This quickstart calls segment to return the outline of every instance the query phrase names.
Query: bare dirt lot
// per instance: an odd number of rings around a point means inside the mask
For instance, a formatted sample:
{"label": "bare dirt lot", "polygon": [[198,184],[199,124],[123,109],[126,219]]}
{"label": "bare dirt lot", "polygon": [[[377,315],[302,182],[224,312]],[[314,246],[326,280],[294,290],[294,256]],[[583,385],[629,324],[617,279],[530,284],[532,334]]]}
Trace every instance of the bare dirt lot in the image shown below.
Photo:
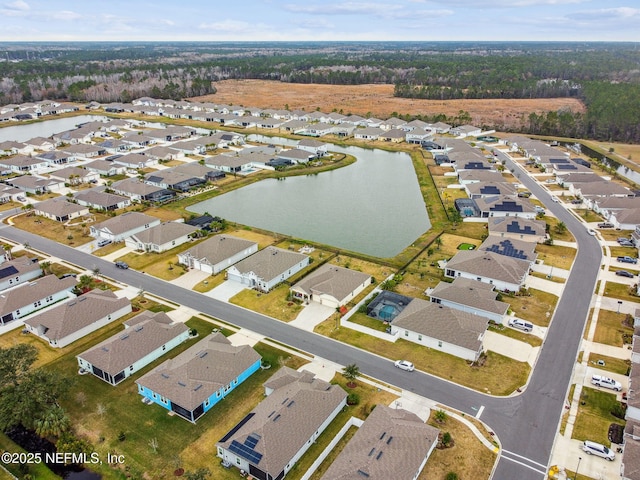
{"label": "bare dirt lot", "polygon": [[518,125],[533,112],[553,111],[565,108],[580,112],[584,112],[584,105],[578,100],[571,98],[531,99],[517,99],[457,100],[441,101],[397,98],[393,97],[393,85],[357,85],[353,86],[285,83],[259,80],[227,80],[215,83],[217,94],[199,97],[191,100],[265,108],[283,109],[286,105],[290,109],[319,110],[325,112],[336,110],[346,114],[352,113],[364,116],[368,113],[375,117],[388,118],[394,112],[401,114],[422,114],[433,115],[443,113],[449,116],[455,116],[462,110],[469,112],[473,123],[481,125],[488,124],[507,127]]}

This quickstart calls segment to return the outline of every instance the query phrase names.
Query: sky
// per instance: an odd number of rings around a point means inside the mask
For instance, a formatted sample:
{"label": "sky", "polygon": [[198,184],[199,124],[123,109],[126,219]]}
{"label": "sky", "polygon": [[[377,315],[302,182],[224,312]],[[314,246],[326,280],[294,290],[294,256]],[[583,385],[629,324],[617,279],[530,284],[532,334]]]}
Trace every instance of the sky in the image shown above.
{"label": "sky", "polygon": [[627,41],[640,42],[640,0],[364,0],[360,1],[338,0],[107,0],[0,0],[0,41],[332,41]]}

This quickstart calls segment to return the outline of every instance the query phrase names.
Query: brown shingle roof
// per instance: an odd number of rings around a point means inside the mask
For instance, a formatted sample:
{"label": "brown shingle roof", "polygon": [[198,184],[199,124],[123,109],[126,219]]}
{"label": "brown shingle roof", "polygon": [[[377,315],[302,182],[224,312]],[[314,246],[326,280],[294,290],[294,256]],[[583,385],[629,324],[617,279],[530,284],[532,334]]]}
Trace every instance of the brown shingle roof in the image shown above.
{"label": "brown shingle roof", "polygon": [[507,312],[510,304],[496,300],[497,293],[492,285],[474,280],[458,277],[452,283],[440,282],[433,290],[430,295],[433,298],[438,298],[463,305],[493,313],[503,315]]}
{"label": "brown shingle roof", "polygon": [[179,222],[166,222],[137,233],[132,236],[133,239],[142,243],[149,244],[162,245],[176,239],[193,233],[198,230],[196,227]]}
{"label": "brown shingle roof", "polygon": [[246,249],[251,248],[257,244],[253,241],[242,239],[228,235],[216,235],[200,243],[183,253],[182,255],[186,255],[208,263],[214,265],[239,253]]}
{"label": "brown shingle roof", "polygon": [[308,294],[324,294],[329,295],[339,301],[341,301],[361,285],[371,279],[371,275],[341,267],[329,264],[325,264],[294,285],[291,290],[301,290]]}
{"label": "brown shingle roof", "polygon": [[393,321],[395,327],[405,329],[456,345],[476,352],[480,350],[482,343],[481,339],[488,326],[487,318],[419,299],[413,299]]}
{"label": "brown shingle roof", "polygon": [[158,222],[159,218],[136,212],[127,212],[95,225],[93,227],[96,231],[101,230],[106,230],[115,235],[122,234],[134,229],[154,222]]}
{"label": "brown shingle roof", "polygon": [[437,441],[439,430],[426,424],[414,414],[402,409],[393,409],[383,405],[377,405],[373,411],[322,477],[321,480],[351,480],[356,479],[383,480],[413,480],[418,473],[423,462]]}
{"label": "brown shingle roof", "polygon": [[125,330],[111,337],[79,355],[79,357],[110,374],[115,375],[171,340],[188,331],[188,327],[182,323],[174,323],[166,313],[162,312],[153,313],[145,311],[125,323]]}
{"label": "brown shingle roof", "polygon": [[13,289],[4,291],[0,295],[0,316],[13,312],[18,309],[54,294],[73,287],[77,283],[75,278],[71,277],[60,279],[54,275],[47,276]]}
{"label": "brown shingle roof", "polygon": [[130,303],[127,298],[118,298],[109,290],[94,290],[46,311],[25,321],[25,323],[35,328],[42,327],[46,328],[45,336],[51,340],[59,340],[121,309]]}
{"label": "brown shingle roof", "polygon": [[510,283],[520,284],[524,279],[530,267],[530,261],[519,260],[490,252],[472,251],[459,251],[447,264],[445,268],[464,272]]}
{"label": "brown shingle roof", "polygon": [[271,280],[297,264],[308,258],[306,255],[281,249],[276,247],[269,246],[262,250],[239,262],[234,266],[238,271],[244,274],[249,272],[253,272],[260,278],[267,280]]}
{"label": "brown shingle roof", "polygon": [[252,434],[259,439],[254,448],[262,456],[257,465],[261,470],[270,473],[274,478],[282,472],[294,456],[338,407],[345,402],[347,394],[340,386],[331,384],[315,378],[312,382],[294,381],[276,389],[252,410],[253,416],[228,438],[218,443],[226,449],[234,440],[242,444]]}
{"label": "brown shingle roof", "polygon": [[233,346],[222,334],[218,333],[210,336],[194,345],[173,359],[168,360],[139,379],[137,383],[165,397],[190,411],[195,409],[214,393],[230,383],[260,359],[260,355],[248,345],[238,346]]}

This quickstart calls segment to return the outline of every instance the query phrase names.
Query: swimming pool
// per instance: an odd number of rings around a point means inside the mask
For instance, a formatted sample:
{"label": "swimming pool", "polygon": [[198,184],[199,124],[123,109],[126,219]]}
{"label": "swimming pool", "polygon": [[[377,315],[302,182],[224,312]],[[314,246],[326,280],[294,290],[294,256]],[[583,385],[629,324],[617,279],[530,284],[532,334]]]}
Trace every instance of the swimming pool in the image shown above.
{"label": "swimming pool", "polygon": [[386,304],[388,305],[385,305],[380,309],[378,313],[378,317],[383,320],[387,320],[395,318],[398,314],[399,312],[397,308],[393,305]]}

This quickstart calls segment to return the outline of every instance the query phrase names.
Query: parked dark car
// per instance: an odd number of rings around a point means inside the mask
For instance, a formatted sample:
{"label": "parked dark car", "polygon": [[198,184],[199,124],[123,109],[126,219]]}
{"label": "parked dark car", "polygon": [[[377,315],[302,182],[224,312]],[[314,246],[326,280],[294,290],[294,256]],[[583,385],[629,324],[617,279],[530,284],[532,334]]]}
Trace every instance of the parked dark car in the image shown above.
{"label": "parked dark car", "polygon": [[617,259],[620,262],[624,263],[637,264],[638,260],[638,259],[633,257],[627,256],[618,256]]}
{"label": "parked dark car", "polygon": [[115,264],[116,267],[122,269],[128,269],[129,267],[130,266],[126,263],[122,261],[116,261]]}
{"label": "parked dark car", "polygon": [[628,271],[624,270],[620,270],[615,272],[615,273],[617,276],[621,276],[629,278],[633,278],[634,276],[634,274]]}

